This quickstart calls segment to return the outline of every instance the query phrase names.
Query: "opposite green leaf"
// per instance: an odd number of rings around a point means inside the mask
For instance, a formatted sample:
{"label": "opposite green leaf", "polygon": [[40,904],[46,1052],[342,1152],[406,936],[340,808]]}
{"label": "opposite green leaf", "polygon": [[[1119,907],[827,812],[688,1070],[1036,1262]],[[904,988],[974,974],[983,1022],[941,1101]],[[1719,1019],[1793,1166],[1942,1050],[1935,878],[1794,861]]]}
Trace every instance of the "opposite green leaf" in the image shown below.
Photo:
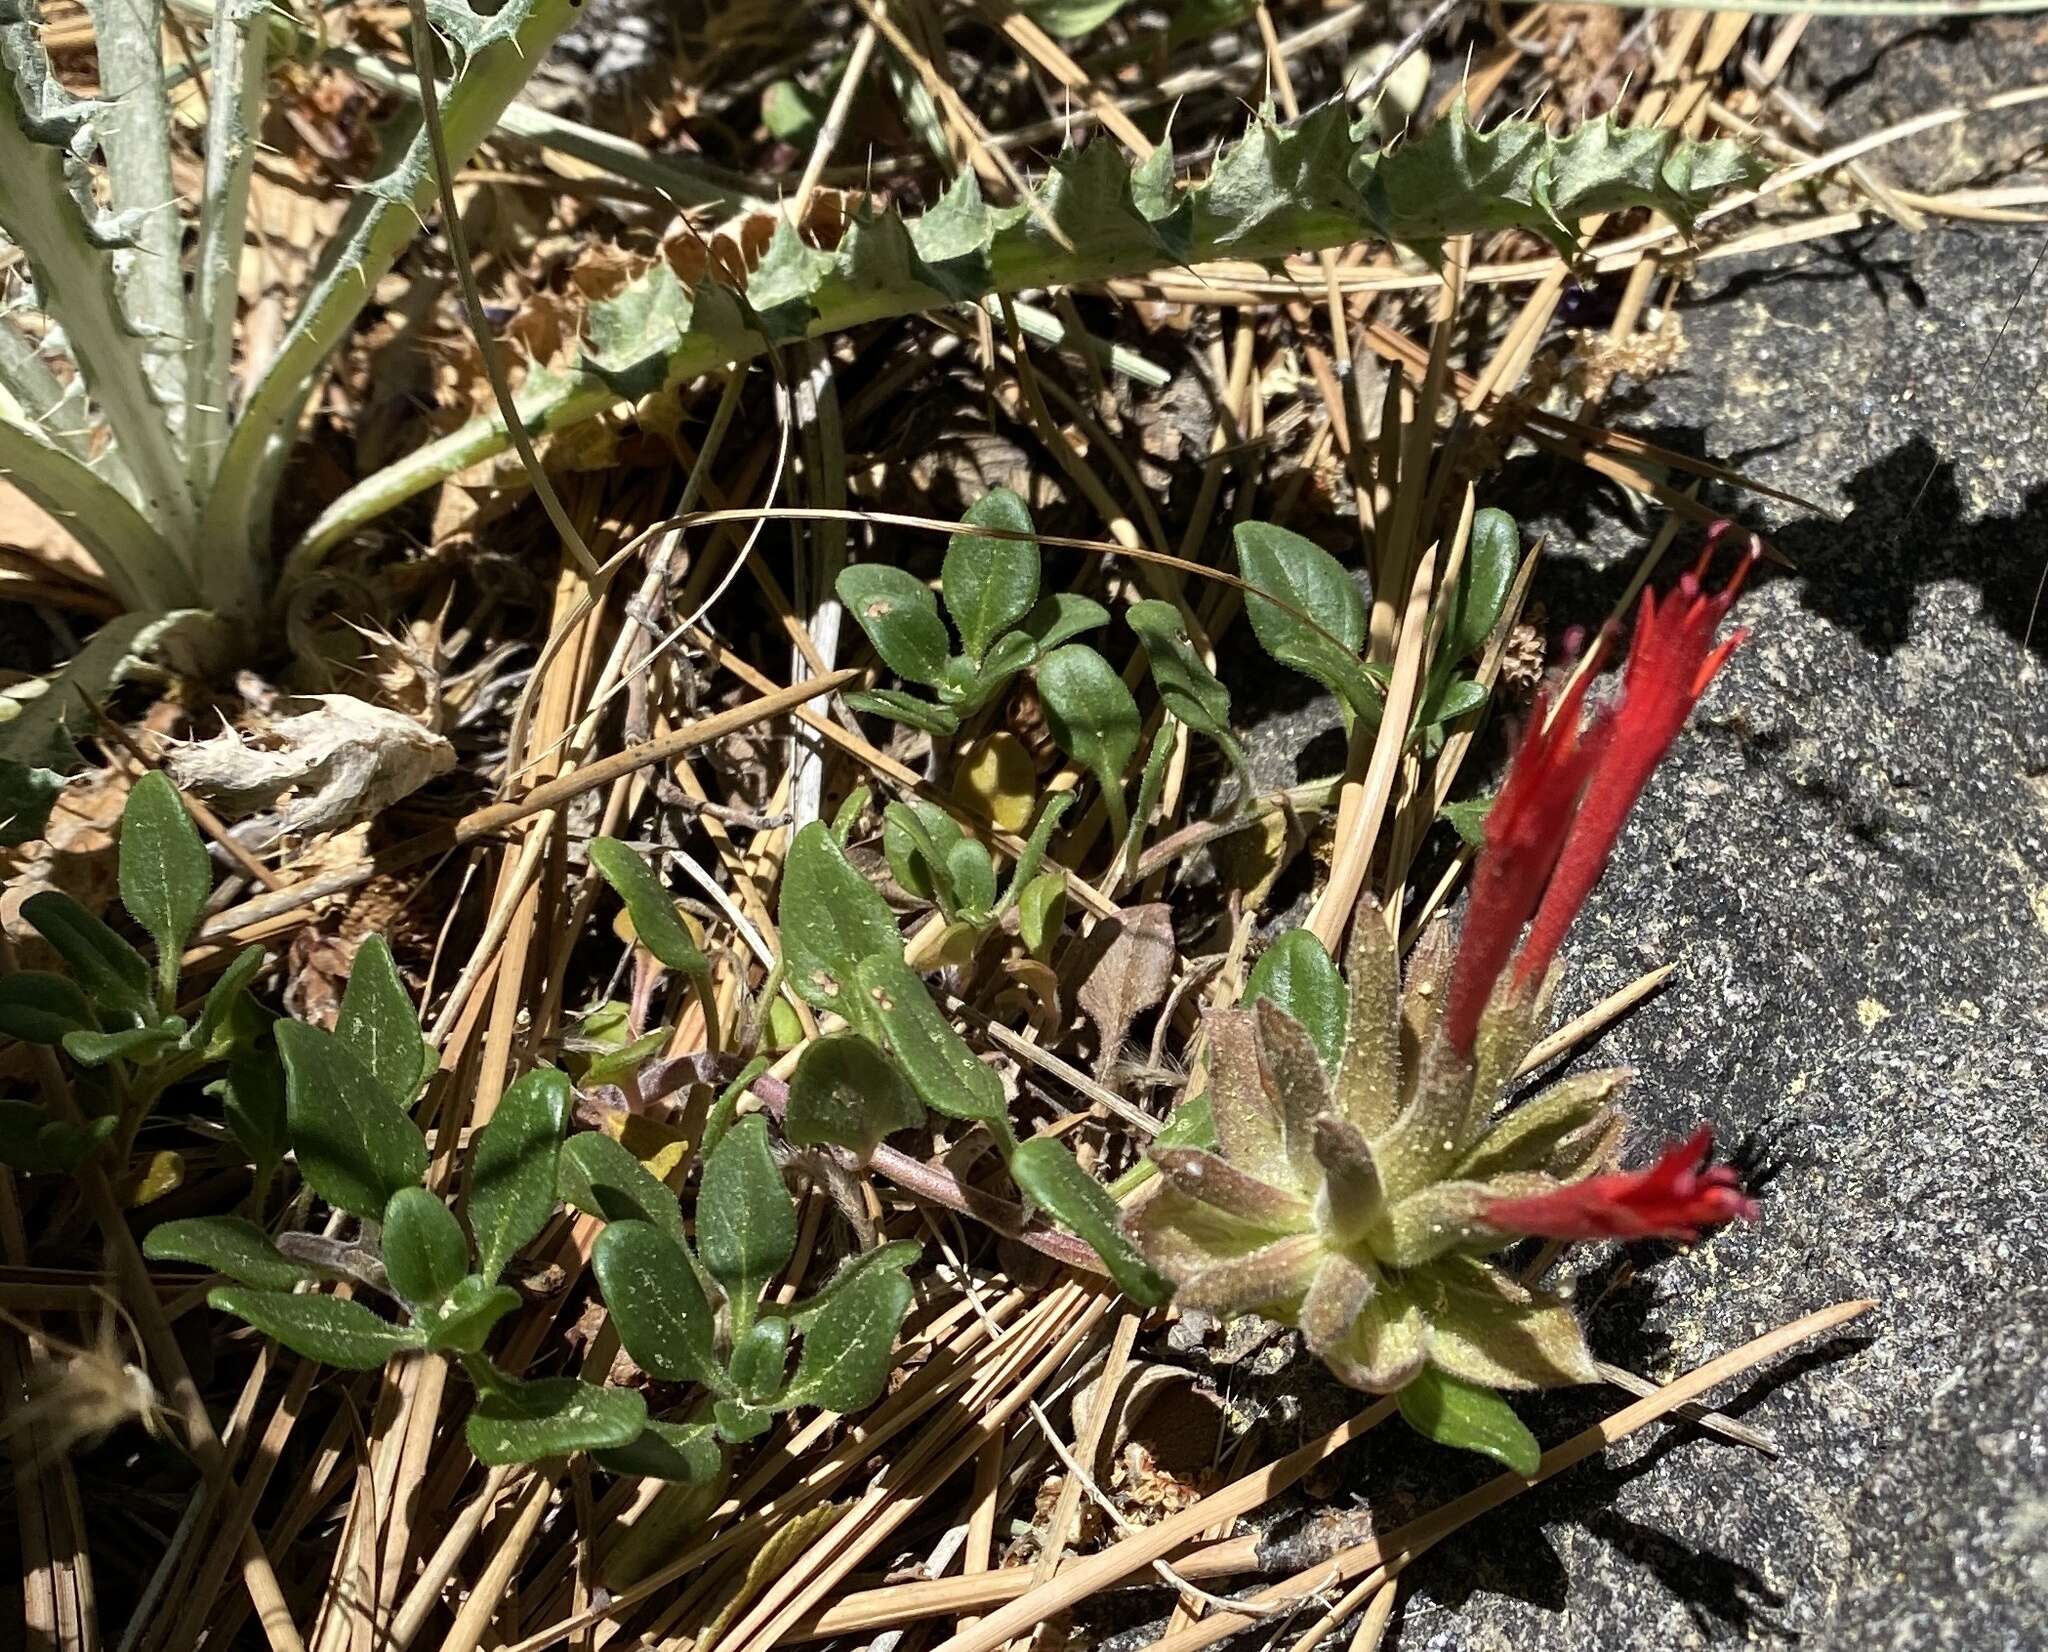
{"label": "opposite green leaf", "polygon": [[714,1315],[695,1272],[678,1241],[652,1224],[632,1219],[611,1222],[599,1237],[592,1253],[592,1267],[622,1343],[637,1364],[662,1380],[694,1382],[724,1393],[728,1386],[714,1356]]}
{"label": "opposite green leaf", "polygon": [[736,1336],[729,1364],[730,1374],[741,1398],[751,1404],[774,1407],[783,1385],[791,1328],[789,1321],[777,1315],[766,1315],[752,1323],[744,1333]]}
{"label": "opposite green leaf", "polygon": [[115,1060],[125,1060],[141,1065],[151,1064],[175,1050],[186,1032],[182,1018],[171,1017],[156,1025],[110,1033],[97,1031],[74,1031],[65,1033],[61,1042],[67,1053],[82,1066],[97,1067]]}
{"label": "opposite green leaf", "polygon": [[779,1311],[799,1332],[808,1332],[811,1325],[840,1293],[853,1288],[863,1274],[872,1270],[894,1270],[900,1272],[915,1264],[921,1253],[921,1247],[912,1241],[899,1241],[855,1254],[844,1261],[825,1285],[810,1297],[802,1299]]}
{"label": "opposite green leaf", "polygon": [[188,1042],[190,1046],[206,1053],[210,1059],[224,1059],[232,1045],[232,1038],[221,1040],[224,1047],[216,1052],[214,1045],[236,1009],[239,1000],[264,964],[267,956],[260,945],[250,945],[238,954],[208,992],[197,1027]]}
{"label": "opposite green leaf", "polygon": [[885,1032],[891,1049],[925,1105],[948,1117],[985,1123],[1005,1140],[1009,1131],[1007,1100],[999,1074],[980,1061],[934,1003],[922,980],[899,957],[873,956],[862,961],[856,976],[864,1005]]}
{"label": "opposite green leaf", "polygon": [[805,1047],[789,1080],[784,1130],[789,1141],[799,1146],[830,1145],[845,1148],[864,1162],[888,1134],[922,1124],[925,1110],[903,1072],[865,1037],[849,1032],[822,1037]]}
{"label": "opposite green leaf", "polygon": [[945,737],[957,732],[960,721],[958,713],[899,690],[880,688],[871,690],[848,690],[843,695],[845,702],[855,710],[883,716],[924,732]]}
{"label": "opposite green leaf", "polygon": [[156,1014],[149,965],[140,953],[72,898],[54,890],[43,890],[22,902],[21,914],[65,961],[78,984],[95,1003],[105,1010],[152,1022]]}
{"label": "opposite green leaf", "polygon": [[722,1138],[704,1166],[697,1208],[697,1252],[706,1270],[725,1292],[736,1338],[752,1323],[761,1292],[793,1255],[797,1238],[795,1209],[775,1161],[764,1118],[757,1114],[739,1120]]}
{"label": "opposite green leaf", "polygon": [[[995,640],[1030,613],[1039,593],[1040,557],[1035,538],[1011,539],[958,532],[950,537],[942,569],[942,589],[947,610],[969,657],[982,661]],[[1008,488],[995,488],[966,512],[965,522],[977,527],[991,527],[1025,535],[1033,535],[1034,525],[1025,502]]]}
{"label": "opposite green leaf", "polygon": [[959,905],[952,889],[947,852],[962,839],[961,829],[944,811],[925,802],[887,804],[883,813],[883,851],[898,885],[909,895],[936,904],[950,917]]}
{"label": "opposite green leaf", "polygon": [[38,1045],[58,1045],[69,1032],[94,1030],[98,1026],[90,1001],[70,978],[48,971],[21,970],[0,978],[0,1036]]}
{"label": "opposite green leaf", "polygon": [[890,909],[870,883],[854,868],[823,822],[813,822],[795,834],[785,864],[778,907],[778,918],[791,987],[816,1008],[835,1010],[853,1021],[858,1014],[848,993],[858,961],[873,954],[901,955],[902,942]]}
{"label": "opposite green leaf", "polygon": [[73,1174],[95,1150],[118,1131],[120,1120],[110,1115],[79,1125],[53,1118],[40,1107],[12,1098],[0,1098],[0,1161],[24,1172]]}
{"label": "opposite green leaf", "polygon": [[964,835],[947,852],[946,867],[956,915],[971,924],[984,924],[993,916],[997,895],[996,875],[989,851],[976,839]]}
{"label": "opposite green leaf", "polygon": [[696,978],[709,972],[706,959],[677,912],[675,901],[639,852],[613,838],[599,837],[589,842],[589,860],[626,904],[637,940],[665,967]]}
{"label": "opposite green leaf", "polygon": [[499,1320],[520,1307],[522,1299],[515,1289],[495,1284],[480,1275],[469,1275],[459,1281],[437,1308],[427,1310],[419,1320],[432,1350],[474,1354],[480,1352]]}
{"label": "opposite green leaf", "polygon": [[1485,826],[1495,799],[1489,796],[1445,804],[1439,811],[1439,817],[1452,825],[1462,841],[1475,848],[1483,848],[1485,844]]}
{"label": "opposite green leaf", "polygon": [[1122,1232],[1118,1203],[1103,1185],[1085,1171],[1061,1142],[1045,1136],[1023,1142],[1009,1158],[1009,1172],[1030,1201],[1084,1240],[1102,1260],[1114,1282],[1131,1300],[1147,1307],[1161,1304],[1171,1296],[1171,1287],[1143,1259]]}
{"label": "opposite green leaf", "polygon": [[289,1149],[285,1074],[278,1056],[273,1051],[262,1050],[234,1056],[225,1076],[207,1089],[221,1096],[224,1121],[261,1176],[275,1169]]}
{"label": "opposite green leaf", "polygon": [[119,882],[123,905],[157,943],[159,984],[166,997],[175,989],[182,950],[199,921],[212,887],[211,865],[202,840],[174,786],[161,772],[151,771],[135,783],[122,813],[119,837]]}
{"label": "opposite green leaf", "polygon": [[1252,589],[1245,597],[1246,611],[1260,643],[1276,661],[1315,679],[1341,698],[1352,716],[1372,722],[1378,717],[1383,698],[1359,659],[1369,633],[1365,601],[1343,566],[1326,551],[1296,533],[1267,523],[1239,523],[1234,534],[1242,577]]}
{"label": "opposite green leaf", "polygon": [[1489,508],[1476,511],[1471,528],[1464,567],[1461,573],[1445,638],[1445,649],[1452,659],[1475,658],[1482,652],[1505,607],[1520,557],[1520,534],[1514,519],[1505,511]]}
{"label": "opposite green leaf", "polygon": [[951,651],[950,640],[933,594],[921,580],[899,568],[883,564],[852,564],[841,571],[835,584],[836,594],[872,642],[879,657],[901,678],[929,686],[941,683]]}
{"label": "opposite green leaf", "polygon": [[1232,740],[1229,691],[1208,668],[1190,641],[1178,610],[1164,600],[1148,599],[1131,605],[1125,618],[1144,646],[1160,698],[1166,709],[1190,728],[1223,742]]}
{"label": "opposite green leaf", "polygon": [[1289,931],[1278,937],[1254,965],[1240,1002],[1247,1007],[1264,998],[1287,1013],[1307,1031],[1327,1072],[1334,1078],[1344,1048],[1348,1016],[1348,994],[1337,969],[1318,937],[1306,928]]}
{"label": "opposite green leaf", "polygon": [[428,1165],[425,1143],[413,1121],[382,1082],[334,1036],[299,1021],[279,1021],[274,1034],[286,1077],[287,1130],[303,1177],[316,1193],[338,1208],[368,1219],[381,1219],[393,1193],[420,1182]]}
{"label": "opposite green leaf", "polygon": [[596,1386],[566,1377],[504,1384],[482,1394],[466,1425],[466,1438],[479,1461],[488,1466],[519,1464],[574,1452],[616,1449],[633,1443],[647,1428],[646,1404],[638,1393],[629,1389]]}
{"label": "opposite green leaf", "polygon": [[207,1294],[210,1306],[237,1317],[298,1354],[341,1369],[368,1370],[379,1368],[395,1355],[424,1347],[422,1332],[395,1327],[355,1301],[325,1294],[294,1294],[239,1285],[217,1287]]}
{"label": "opposite green leaf", "polygon": [[719,1475],[725,1459],[712,1424],[674,1424],[650,1420],[639,1437],[624,1446],[604,1449],[593,1454],[597,1464],[608,1473],[639,1478],[652,1478],[694,1485],[706,1485]]}
{"label": "opposite green leaf", "polygon": [[557,1160],[573,1097],[568,1078],[552,1068],[537,1068],[524,1073],[506,1089],[493,1115],[473,1140],[466,1213],[477,1247],[479,1273],[495,1283],[520,1247],[530,1242],[543,1228],[556,1207]]}
{"label": "opposite green leaf", "polygon": [[557,1156],[557,1189],[560,1199],[587,1213],[603,1217],[608,1222],[631,1220],[647,1221],[682,1246],[685,1232],[676,1195],[613,1136],[591,1130],[572,1135],[562,1145]]}
{"label": "opposite green leaf", "polygon": [[468,1273],[469,1245],[458,1222],[439,1198],[421,1186],[399,1188],[388,1203],[383,1217],[382,1257],[390,1283],[401,1299],[416,1310],[440,1304]]}
{"label": "opposite green leaf", "polygon": [[1458,677],[1448,682],[1419,720],[1426,724],[1446,723],[1483,707],[1489,698],[1487,690],[1474,679]]}
{"label": "opposite green leaf", "polygon": [[1467,1383],[1429,1365],[1397,1393],[1401,1416],[1417,1431],[1439,1444],[1490,1456],[1524,1478],[1533,1478],[1539,1472],[1542,1448],[1505,1399],[1493,1391]]}
{"label": "opposite green leaf", "polygon": [[805,1332],[797,1370],[784,1399],[786,1406],[813,1405],[841,1414],[859,1411],[879,1398],[887,1382],[896,1334],[916,1292],[907,1276],[897,1267],[873,1266],[863,1270],[825,1303]]}
{"label": "opposite green leaf", "polygon": [[1040,659],[1035,675],[1046,713],[1047,724],[1060,750],[1090,772],[1099,784],[1115,838],[1120,841],[1125,834],[1127,814],[1123,792],[1124,774],[1136,753],[1141,733],[1141,717],[1135,701],[1119,674],[1092,647],[1071,643]]}
{"label": "opposite green leaf", "polygon": [[1040,654],[1048,653],[1074,637],[1107,624],[1111,617],[1107,608],[1094,599],[1068,592],[1055,592],[1041,598],[1024,620],[1022,628],[1035,643]]}
{"label": "opposite green leaf", "polygon": [[[1022,892],[1037,878],[1053,832],[1075,800],[1073,791],[1061,791],[1047,797],[1022,851],[1018,856],[998,911],[1006,911],[1020,900]],[[1053,874],[1064,889],[1064,874]]]}
{"label": "opposite green leaf", "polygon": [[185,1219],[163,1223],[152,1229],[143,1241],[142,1252],[149,1260],[189,1262],[243,1284],[273,1291],[289,1291],[294,1285],[319,1279],[318,1271],[283,1255],[262,1228],[240,1217],[223,1216]]}
{"label": "opposite green leaf", "polygon": [[741,1444],[758,1437],[772,1425],[774,1412],[736,1399],[721,1398],[715,1402],[713,1410],[718,1436],[734,1444]]}
{"label": "opposite green leaf", "polygon": [[1018,900],[1019,934],[1033,955],[1042,955],[1063,925],[1066,899],[1066,881],[1063,873],[1047,872],[1035,878],[1025,886]]}
{"label": "opposite green leaf", "polygon": [[335,1023],[334,1037],[368,1070],[389,1099],[400,1109],[409,1109],[419,1093],[423,1079],[422,1035],[417,1016],[385,939],[374,934],[366,938],[356,953]]}
{"label": "opposite green leaf", "polygon": [[1213,1152],[1219,1147],[1209,1095],[1205,1092],[1200,1095],[1187,1099],[1173,1109],[1154,1138],[1151,1148],[1158,1150],[1179,1147],[1194,1147]]}

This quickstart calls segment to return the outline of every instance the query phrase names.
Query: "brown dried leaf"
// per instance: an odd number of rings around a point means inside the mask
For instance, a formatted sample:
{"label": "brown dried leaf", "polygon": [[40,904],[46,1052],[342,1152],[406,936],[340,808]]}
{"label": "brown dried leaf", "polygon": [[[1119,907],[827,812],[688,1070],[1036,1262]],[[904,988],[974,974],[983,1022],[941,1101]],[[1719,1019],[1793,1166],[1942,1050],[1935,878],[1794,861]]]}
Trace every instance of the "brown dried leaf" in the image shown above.
{"label": "brown dried leaf", "polygon": [[1096,1027],[1100,1042],[1095,1064],[1098,1079],[1117,1061],[1136,1017],[1161,1003],[1170,987],[1177,961],[1171,907],[1160,902],[1125,909],[1121,918],[1100,924],[1090,937],[1090,955],[1075,996],[1082,1011]]}

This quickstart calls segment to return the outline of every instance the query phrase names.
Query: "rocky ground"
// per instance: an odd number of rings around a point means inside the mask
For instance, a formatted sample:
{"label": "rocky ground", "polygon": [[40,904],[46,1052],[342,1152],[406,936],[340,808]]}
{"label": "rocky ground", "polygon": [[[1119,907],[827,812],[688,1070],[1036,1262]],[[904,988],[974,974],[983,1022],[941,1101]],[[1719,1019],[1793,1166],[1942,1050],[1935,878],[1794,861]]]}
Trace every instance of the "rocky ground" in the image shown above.
{"label": "rocky ground", "polygon": [[[1661,961],[1680,962],[1671,984],[1588,1056],[1633,1065],[1641,1147],[1708,1116],[1730,1143],[1763,1131],[1781,1163],[1760,1223],[1651,1268],[1595,1314],[1603,1353],[1653,1375],[1679,1371],[1801,1313],[1852,1296],[1881,1304],[1836,1340],[1762,1374],[1724,1406],[1783,1443],[1778,1462],[1688,1431],[1652,1432],[1471,1529],[1415,1569],[1392,1645],[1463,1651],[1795,1643],[1809,1652],[1941,1648],[2012,1652],[2048,1645],[2048,1214],[2038,1170],[2048,1139],[2048,615],[2035,609],[2048,568],[2048,242],[2040,231],[1968,226],[1911,237],[1893,228],[1704,270],[1685,305],[1679,370],[1617,393],[1625,427],[1730,464],[1825,511],[1727,497],[1797,565],[1761,582],[1741,605],[1751,633],[1657,779],[1575,939],[1566,1009],[1582,1008]],[[1814,26],[1807,88],[1842,136],[2033,79],[2048,65],[2048,35],[2033,22],[1940,31]],[[1554,617],[1605,613],[1648,534],[1619,499],[1587,493],[1577,473],[1513,465],[1501,499],[1551,535],[1558,557],[1538,592]],[[2040,157],[2040,121],[2019,112],[1938,132],[1882,157],[1888,175],[1923,188],[1993,181]],[[1348,1467],[1352,1498],[1396,1517],[1462,1474],[1452,1461],[1390,1440]],[[1614,1402],[1572,1394],[1529,1409],[1540,1436],[1554,1441]],[[1259,732],[1260,752],[1291,764],[1317,714],[1309,707]]]}

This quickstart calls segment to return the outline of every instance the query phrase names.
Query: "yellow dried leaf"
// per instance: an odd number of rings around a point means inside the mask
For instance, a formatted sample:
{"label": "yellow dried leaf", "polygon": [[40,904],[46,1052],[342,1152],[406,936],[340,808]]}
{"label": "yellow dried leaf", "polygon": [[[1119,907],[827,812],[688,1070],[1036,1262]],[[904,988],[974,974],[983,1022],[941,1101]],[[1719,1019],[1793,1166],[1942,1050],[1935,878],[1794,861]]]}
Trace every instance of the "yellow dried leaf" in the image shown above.
{"label": "yellow dried leaf", "polygon": [[617,1133],[619,1141],[658,1178],[666,1181],[680,1166],[690,1147],[689,1138],[664,1121],[639,1115],[624,1115],[620,1121]]}
{"label": "yellow dried leaf", "polygon": [[142,1208],[176,1190],[184,1182],[185,1166],[182,1154],[173,1150],[160,1150],[151,1154],[128,1192],[126,1202],[130,1208]]}
{"label": "yellow dried leaf", "polygon": [[743,1576],[719,1595],[708,1622],[694,1638],[698,1652],[712,1652],[719,1639],[767,1584],[783,1573],[837,1523],[843,1510],[836,1504],[823,1504],[795,1516],[764,1542]]}
{"label": "yellow dried leaf", "polygon": [[978,742],[957,768],[953,788],[955,796],[966,806],[984,813],[1003,829],[1019,833],[1029,827],[1039,798],[1036,772],[1028,750],[1012,733],[998,731]]}

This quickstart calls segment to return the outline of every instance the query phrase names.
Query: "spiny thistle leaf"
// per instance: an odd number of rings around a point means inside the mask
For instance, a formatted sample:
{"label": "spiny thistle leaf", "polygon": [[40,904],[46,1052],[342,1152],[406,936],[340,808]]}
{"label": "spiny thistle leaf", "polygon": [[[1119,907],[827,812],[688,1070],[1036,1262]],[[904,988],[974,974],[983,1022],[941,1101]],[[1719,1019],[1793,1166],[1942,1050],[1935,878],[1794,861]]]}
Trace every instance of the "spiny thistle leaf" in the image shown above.
{"label": "spiny thistle leaf", "polygon": [[[808,248],[785,222],[743,294],[712,281],[683,296],[663,265],[590,314],[591,356],[547,395],[520,398],[530,428],[552,430],[602,410],[604,389],[631,396],[754,356],[776,341],[824,335],[875,320],[1031,288],[1101,282],[1220,257],[1268,261],[1370,239],[1403,243],[1429,259],[1444,239],[1461,233],[1523,227],[1574,254],[1576,221],[1592,213],[1651,206],[1688,230],[1710,204],[1769,175],[1764,161],[1732,142],[1698,142],[1664,129],[1620,128],[1607,118],[1558,139],[1533,122],[1509,122],[1481,133],[1461,108],[1419,137],[1381,151],[1332,104],[1292,126],[1258,114],[1243,139],[1224,148],[1205,182],[1176,190],[1164,150],[1137,166],[1104,142],[1062,157],[1034,203],[991,208],[968,172],[923,217],[907,222],[886,213],[860,215],[835,251]],[[381,509],[504,447],[503,427],[493,415],[419,452],[400,477],[379,477]],[[362,514],[347,495],[311,530],[299,554],[315,555]]]}

